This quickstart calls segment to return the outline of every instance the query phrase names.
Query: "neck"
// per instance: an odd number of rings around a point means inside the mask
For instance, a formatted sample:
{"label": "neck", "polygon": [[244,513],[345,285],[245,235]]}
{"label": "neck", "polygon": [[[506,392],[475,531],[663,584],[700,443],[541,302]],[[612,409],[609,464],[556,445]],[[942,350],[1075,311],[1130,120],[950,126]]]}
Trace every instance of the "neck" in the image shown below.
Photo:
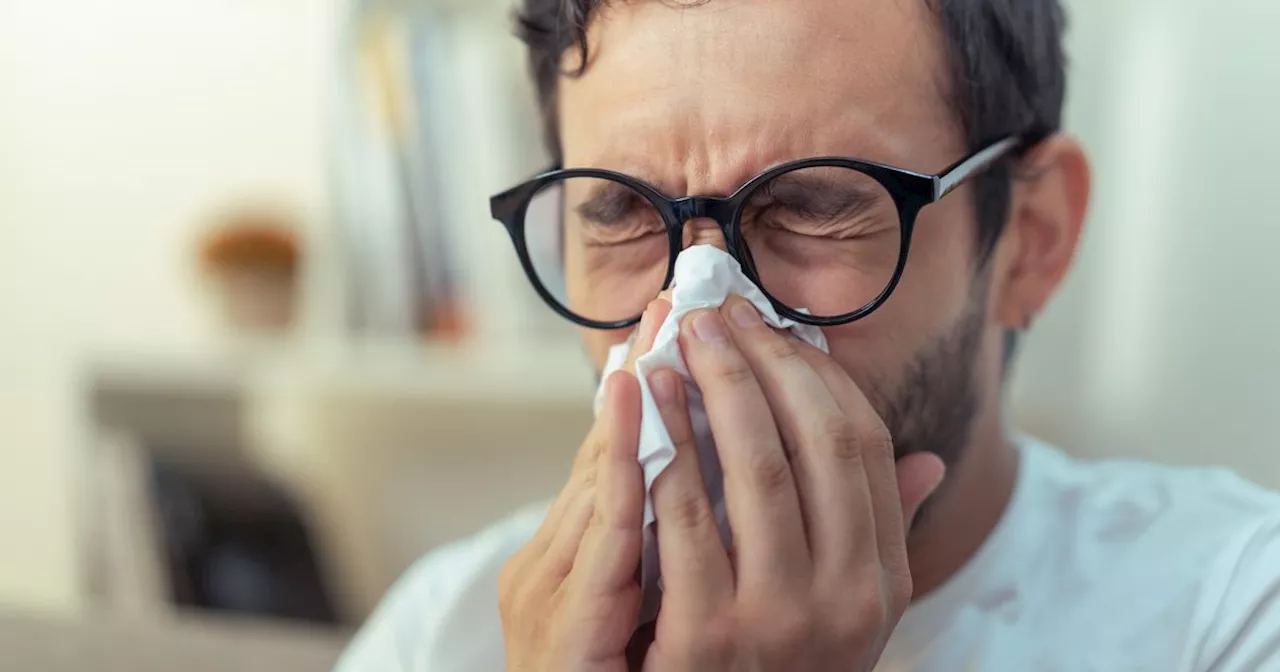
{"label": "neck", "polygon": [[959,462],[953,466],[942,486],[928,504],[928,514],[912,530],[908,544],[915,598],[919,599],[938,588],[965,566],[995,529],[1011,499],[1017,477],[1018,455],[1000,417],[996,414],[982,414],[973,428],[970,443]]}

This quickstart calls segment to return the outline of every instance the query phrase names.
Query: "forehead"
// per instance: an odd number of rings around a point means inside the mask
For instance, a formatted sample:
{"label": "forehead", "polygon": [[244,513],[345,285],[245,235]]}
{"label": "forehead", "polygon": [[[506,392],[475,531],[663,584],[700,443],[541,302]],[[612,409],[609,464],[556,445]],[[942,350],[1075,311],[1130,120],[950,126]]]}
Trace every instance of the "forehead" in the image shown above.
{"label": "forehead", "polygon": [[[924,0],[711,0],[693,6],[660,0],[609,3],[593,18],[588,35],[590,59],[582,77],[562,77],[559,86],[560,129],[566,165],[604,167],[635,173],[675,190],[703,188],[722,191],[768,166],[788,160],[826,154],[853,155],[930,173],[953,160],[964,144],[946,105],[945,70],[936,18]],[[566,53],[566,66],[576,66],[576,51]]]}

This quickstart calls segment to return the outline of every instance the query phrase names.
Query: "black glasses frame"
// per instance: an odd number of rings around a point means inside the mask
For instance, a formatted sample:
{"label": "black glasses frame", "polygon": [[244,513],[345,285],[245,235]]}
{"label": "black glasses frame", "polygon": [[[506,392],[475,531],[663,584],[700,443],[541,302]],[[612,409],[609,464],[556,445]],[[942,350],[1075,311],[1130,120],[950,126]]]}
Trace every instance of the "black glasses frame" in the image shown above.
{"label": "black glasses frame", "polygon": [[[899,284],[906,265],[916,218],[922,208],[941,199],[971,178],[1012,152],[1027,146],[1022,136],[1012,135],[992,143],[933,176],[862,159],[839,157],[819,157],[784,163],[757,175],[727,197],[693,196],[670,198],[643,180],[609,170],[587,168],[553,169],[492,197],[489,202],[492,216],[504,225],[512,240],[524,271],[542,299],[563,317],[584,327],[606,330],[627,328],[638,323],[641,315],[614,322],[595,321],[575,314],[557,300],[539,279],[528,250],[524,226],[527,210],[534,198],[547,184],[569,178],[598,178],[619,182],[645,197],[662,216],[669,242],[668,267],[662,290],[668,289],[673,279],[676,258],[683,249],[683,227],[690,219],[707,218],[714,220],[720,228],[729,252],[741,265],[745,274],[763,291],[779,314],[797,322],[820,327],[839,326],[864,318],[883,305]],[[785,173],[812,167],[838,167],[856,170],[872,178],[887,190],[898,208],[902,236],[898,262],[890,282],[876,298],[853,312],[831,317],[815,316],[800,312],[779,301],[762,285],[740,232],[740,219],[750,197],[759,185]]]}

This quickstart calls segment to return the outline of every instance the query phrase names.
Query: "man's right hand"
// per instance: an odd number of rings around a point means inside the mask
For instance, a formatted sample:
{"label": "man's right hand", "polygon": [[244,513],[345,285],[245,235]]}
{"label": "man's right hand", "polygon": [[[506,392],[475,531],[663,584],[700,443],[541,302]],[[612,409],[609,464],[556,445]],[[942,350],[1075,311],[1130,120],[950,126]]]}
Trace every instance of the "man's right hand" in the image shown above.
{"label": "man's right hand", "polygon": [[545,521],[529,543],[506,563],[499,577],[499,598],[508,671],[517,672],[627,672],[626,647],[637,625],[641,596],[636,577],[642,551],[643,479],[637,457],[640,422],[640,389],[634,374],[634,358],[651,349],[656,332],[669,313],[670,303],[660,298],[648,306],[624,369],[611,375],[605,383],[605,405],[577,455],[569,481],[551,506]]}

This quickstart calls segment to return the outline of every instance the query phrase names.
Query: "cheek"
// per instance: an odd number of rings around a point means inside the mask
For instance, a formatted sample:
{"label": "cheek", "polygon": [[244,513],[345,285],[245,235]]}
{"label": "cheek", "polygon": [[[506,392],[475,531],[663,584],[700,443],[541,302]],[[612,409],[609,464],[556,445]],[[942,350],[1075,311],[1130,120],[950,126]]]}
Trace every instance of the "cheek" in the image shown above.
{"label": "cheek", "polygon": [[907,342],[919,341],[939,332],[942,327],[955,323],[968,306],[977,269],[975,252],[976,227],[965,189],[940,202],[925,208],[918,217],[912,238],[907,264],[901,280],[893,295],[882,309],[886,330],[893,332],[892,336]]}
{"label": "cheek", "polygon": [[899,284],[888,301],[869,317],[849,325],[825,330],[833,356],[873,400],[896,388],[906,366],[913,362],[920,350],[955,323],[967,308],[975,279],[973,252],[973,220],[966,210],[967,200],[955,198],[955,203],[944,201],[925,209],[918,218],[906,269]]}
{"label": "cheek", "polygon": [[894,313],[899,312],[887,304],[871,316],[852,324],[824,330],[833,357],[870,399],[877,411],[884,412],[883,399],[895,389],[904,369],[926,338],[921,333],[901,326],[911,321]]}

